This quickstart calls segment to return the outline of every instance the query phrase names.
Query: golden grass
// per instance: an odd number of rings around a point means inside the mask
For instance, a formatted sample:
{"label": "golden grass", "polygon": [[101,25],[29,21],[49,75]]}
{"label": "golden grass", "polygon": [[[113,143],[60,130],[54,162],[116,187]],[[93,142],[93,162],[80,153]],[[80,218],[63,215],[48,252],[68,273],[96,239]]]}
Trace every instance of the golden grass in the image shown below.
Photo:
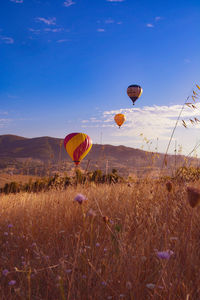
{"label": "golden grass", "polygon": [[[143,182],[129,186],[125,184],[110,185],[69,187],[66,191],[54,191],[36,194],[21,194],[5,196],[1,195],[0,208],[0,262],[1,282],[0,299],[51,299],[84,300],[129,299],[135,300],[150,299],[200,299],[200,227],[198,207],[192,209],[188,203],[186,188],[178,184],[167,190],[165,183]],[[161,259],[157,256],[156,251],[165,251],[170,250],[175,253],[168,259]],[[77,193],[81,193],[89,199],[81,205],[73,200]],[[95,211],[97,216],[91,216]]]}
{"label": "golden grass", "polygon": [[0,173],[0,187],[5,187],[3,186],[7,183],[14,182],[23,183],[21,184],[27,183],[31,180],[34,181],[38,179],[40,177],[36,176],[22,175],[16,174],[18,175],[13,174],[15,175],[11,175],[4,173]]}

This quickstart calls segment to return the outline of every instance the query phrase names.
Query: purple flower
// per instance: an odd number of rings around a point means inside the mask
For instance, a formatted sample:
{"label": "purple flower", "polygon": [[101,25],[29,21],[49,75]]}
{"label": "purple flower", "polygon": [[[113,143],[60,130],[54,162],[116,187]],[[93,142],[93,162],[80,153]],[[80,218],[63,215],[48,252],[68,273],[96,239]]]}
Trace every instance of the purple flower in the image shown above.
{"label": "purple flower", "polygon": [[91,208],[90,208],[87,213],[86,216],[96,217],[94,216],[96,216],[96,212]]}
{"label": "purple flower", "polygon": [[13,226],[13,224],[9,224],[8,227],[8,228],[12,228]]}
{"label": "purple flower", "polygon": [[4,269],[2,272],[3,275],[6,276],[10,273],[9,272],[7,269]]}
{"label": "purple flower", "polygon": [[16,281],[14,280],[10,280],[12,281],[9,281],[8,285],[11,286],[15,285],[16,283]]}
{"label": "purple flower", "polygon": [[74,201],[79,202],[77,203],[81,204],[88,199],[83,195],[81,194],[77,194],[74,199]]}
{"label": "purple flower", "polygon": [[67,268],[66,273],[71,273],[72,271],[72,269],[68,269]]}
{"label": "purple flower", "polygon": [[147,283],[149,284],[146,284],[146,287],[150,289],[153,289],[157,287],[160,289],[163,289],[163,286],[156,286],[156,284],[151,283]]}
{"label": "purple flower", "polygon": [[156,253],[159,258],[162,259],[168,259],[166,260],[170,259],[170,257],[175,253],[171,250],[166,250],[168,251],[159,251]]}

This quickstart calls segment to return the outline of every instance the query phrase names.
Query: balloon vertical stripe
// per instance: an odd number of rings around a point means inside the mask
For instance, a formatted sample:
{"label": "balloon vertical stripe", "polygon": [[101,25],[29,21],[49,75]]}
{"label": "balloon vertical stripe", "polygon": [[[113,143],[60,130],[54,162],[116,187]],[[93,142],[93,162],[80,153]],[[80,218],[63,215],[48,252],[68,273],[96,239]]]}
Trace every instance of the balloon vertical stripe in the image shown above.
{"label": "balloon vertical stripe", "polygon": [[64,146],[66,147],[67,142],[74,136],[78,134],[76,133],[72,133],[68,135],[67,135],[64,140]]}
{"label": "balloon vertical stripe", "polygon": [[[73,154],[74,161],[81,161],[87,154],[90,150],[92,146],[91,140],[89,137],[88,139],[86,138],[84,142],[79,145],[76,149]],[[86,149],[88,150],[85,150]]]}

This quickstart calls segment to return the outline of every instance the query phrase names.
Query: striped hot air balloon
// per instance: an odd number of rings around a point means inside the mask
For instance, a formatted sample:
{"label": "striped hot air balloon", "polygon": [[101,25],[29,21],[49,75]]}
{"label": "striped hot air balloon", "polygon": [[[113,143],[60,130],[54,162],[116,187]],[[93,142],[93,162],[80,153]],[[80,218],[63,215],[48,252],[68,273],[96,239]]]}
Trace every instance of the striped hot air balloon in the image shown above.
{"label": "striped hot air balloon", "polygon": [[131,100],[132,100],[134,106],[135,101],[140,97],[143,91],[143,89],[138,85],[132,84],[134,85],[130,85],[127,89],[127,93]]}
{"label": "striped hot air balloon", "polygon": [[92,145],[92,141],[90,137],[86,134],[82,133],[72,133],[68,135],[67,135],[64,140],[64,146],[67,152],[75,164],[78,165],[82,159],[86,156],[91,149]]}

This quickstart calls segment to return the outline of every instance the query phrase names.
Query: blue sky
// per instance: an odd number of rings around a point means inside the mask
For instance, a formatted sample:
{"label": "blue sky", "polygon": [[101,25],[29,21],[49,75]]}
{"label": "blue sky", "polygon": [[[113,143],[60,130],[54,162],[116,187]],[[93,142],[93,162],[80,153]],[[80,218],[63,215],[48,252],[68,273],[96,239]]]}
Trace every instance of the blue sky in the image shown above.
{"label": "blue sky", "polygon": [[[200,22],[200,2],[196,1],[116,0],[65,0],[49,1],[29,0],[2,0],[0,6],[0,134],[14,134],[28,137],[47,136],[62,137],[71,132],[84,132],[89,134],[95,143],[103,142],[118,145],[122,144],[128,146],[140,148],[143,143],[140,133],[155,142],[159,137],[160,143],[160,151],[164,151],[177,113],[185,99],[191,93],[195,83],[200,83],[200,40],[199,36]],[[198,127],[186,130],[180,126],[174,139],[188,151],[198,140]],[[126,93],[127,86],[133,83],[140,84],[144,91],[134,108]],[[127,120],[120,132],[113,122],[113,116],[117,111],[126,112]],[[190,110],[185,117],[190,118]],[[157,125],[158,117],[161,122]]]}

